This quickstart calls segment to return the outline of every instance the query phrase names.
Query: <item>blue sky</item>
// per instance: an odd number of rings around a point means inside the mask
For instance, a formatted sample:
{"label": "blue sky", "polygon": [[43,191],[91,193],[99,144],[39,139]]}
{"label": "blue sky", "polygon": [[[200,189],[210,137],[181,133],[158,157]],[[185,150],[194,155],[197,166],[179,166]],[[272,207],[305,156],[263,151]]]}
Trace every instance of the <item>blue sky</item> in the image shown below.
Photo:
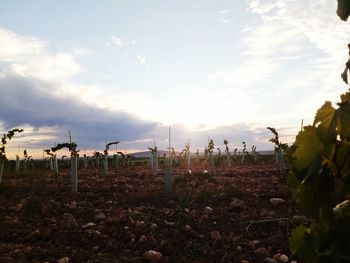
{"label": "blue sky", "polygon": [[121,140],[120,148],[126,151],[144,150],[156,140],[159,147],[164,148],[167,144],[167,125],[171,125],[173,130],[173,145],[180,150],[189,139],[193,152],[198,148],[203,149],[209,137],[214,139],[216,146],[222,148],[224,139],[229,140],[231,148],[242,147],[241,141],[246,141],[249,147],[256,145],[258,149],[272,149],[268,141],[271,136],[265,127],[272,126],[278,129],[285,141],[292,142],[300,126],[301,118],[307,124],[312,122],[314,114],[325,100],[338,101],[338,96],[347,89],[339,77],[346,59],[349,27],[335,16],[336,1],[269,0],[221,1],[38,1],[1,1],[0,22],[0,130],[4,132],[13,127],[24,127],[27,132],[8,146],[12,156],[19,145],[36,152],[66,140],[69,128],[81,149],[102,150],[106,141]]}

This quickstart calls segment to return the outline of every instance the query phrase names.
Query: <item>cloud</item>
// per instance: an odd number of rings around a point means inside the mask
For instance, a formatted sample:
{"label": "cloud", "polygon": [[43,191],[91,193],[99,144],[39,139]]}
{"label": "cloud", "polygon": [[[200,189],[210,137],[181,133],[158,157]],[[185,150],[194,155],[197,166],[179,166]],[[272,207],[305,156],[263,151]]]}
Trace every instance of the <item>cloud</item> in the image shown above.
{"label": "cloud", "polygon": [[[190,142],[192,152],[194,152],[198,149],[202,152],[208,144],[208,139],[213,139],[216,148],[224,149],[224,139],[228,139],[231,150],[235,148],[242,149],[242,142],[245,141],[249,150],[254,144],[258,150],[273,150],[273,145],[268,140],[274,136],[268,131],[264,125],[249,123],[237,123],[233,125],[226,125],[214,127],[207,129],[190,129],[181,124],[175,124],[171,125],[171,144],[175,149],[180,150],[184,148],[185,143]],[[161,149],[166,149],[168,146],[168,126],[159,126],[154,132],[149,134],[149,138],[150,140],[142,142],[139,145],[144,149],[153,144],[153,138],[155,138],[157,146]],[[289,127],[287,127],[278,129],[282,142],[291,142],[294,138],[290,136],[291,132]]]}
{"label": "cloud", "polygon": [[228,14],[229,12],[229,10],[227,9],[223,9],[225,10],[218,10],[217,13],[221,15]]}
{"label": "cloud", "polygon": [[[304,56],[304,58],[300,64],[300,69],[294,68],[285,76],[284,80],[279,86],[285,90],[295,90],[294,94],[299,98],[291,114],[307,115],[308,119],[312,120],[312,116],[325,100],[338,101],[340,92],[346,91],[340,87],[345,87],[340,78],[340,74],[343,69],[348,53],[347,46],[350,30],[349,26],[338,18],[335,12],[337,5],[336,1],[309,1],[297,0],[293,1],[281,0],[272,1],[249,0],[250,11],[260,16],[263,21],[262,25],[259,25],[250,37],[248,53],[252,55],[261,52],[266,52],[261,47],[265,48],[270,44],[270,50],[279,50],[279,47],[288,46],[290,54]],[[285,32],[275,32],[276,38],[270,38],[266,37],[266,25],[272,29],[284,28]],[[299,96],[297,92],[304,92],[307,91],[307,96]]]}
{"label": "cloud", "polygon": [[146,62],[146,57],[141,55],[138,55],[136,56],[140,63],[141,64],[143,64],[143,66]]}
{"label": "cloud", "polygon": [[102,148],[106,140],[113,140],[117,139],[130,141],[142,139],[157,127],[158,123],[142,120],[130,113],[120,110],[113,110],[104,105],[99,99],[103,95],[100,88],[93,85],[89,86],[75,83],[72,79],[84,70],[82,66],[75,60],[75,56],[86,53],[84,49],[77,48],[73,54],[59,52],[57,53],[50,52],[48,44],[43,41],[33,37],[21,36],[11,31],[4,29],[0,29],[0,90],[2,94],[0,98],[0,126],[4,131],[14,127],[25,127],[27,135],[21,134],[20,142],[33,147],[45,147],[52,146],[54,142],[67,141],[67,132],[69,128],[72,132],[74,138],[82,146],[93,148]]}
{"label": "cloud", "polygon": [[[336,1],[307,1],[297,0],[293,1],[285,0],[248,0],[248,9],[255,18],[250,20],[244,29],[240,31],[242,52],[238,58],[235,66],[220,68],[207,75],[213,85],[220,85],[225,87],[225,98],[238,98],[238,103],[244,99],[249,107],[255,107],[255,116],[249,116],[251,120],[257,120],[263,116],[267,116],[269,124],[285,128],[295,122],[294,132],[297,132],[301,117],[311,123],[315,113],[325,100],[339,101],[339,94],[344,91],[346,87],[340,78],[347,56],[347,37],[350,33],[350,28],[335,15]],[[243,102],[238,108],[244,108]]]}
{"label": "cloud", "polygon": [[1,28],[0,29],[0,60],[6,62],[15,62],[19,60],[24,61],[31,57],[40,55],[44,51],[46,47],[45,43],[35,38],[31,37],[20,36],[11,31]]}
{"label": "cloud", "polygon": [[139,54],[137,55],[136,56],[136,57],[140,64],[145,66],[147,67],[150,66],[146,63],[146,59],[148,59],[144,56]]}
{"label": "cloud", "polygon": [[11,31],[0,28],[0,61],[4,62],[3,71],[6,74],[16,74],[27,77],[32,77],[44,80],[55,81],[63,81],[69,79],[83,71],[82,66],[76,62],[71,54],[65,53],[55,53],[49,52],[46,43],[36,38],[18,35]]}
{"label": "cloud", "polygon": [[120,37],[115,36],[111,36],[110,39],[114,45],[121,46],[124,44],[124,43]]}
{"label": "cloud", "polygon": [[4,78],[0,78],[0,89],[5,96],[0,96],[0,105],[2,105],[0,113],[0,118],[4,123],[6,128],[26,125],[40,129],[40,127],[55,127],[57,132],[57,141],[62,130],[66,132],[70,129],[78,141],[82,144],[88,147],[97,147],[103,145],[105,140],[117,139],[130,140],[141,138],[156,127],[156,123],[147,121],[143,121],[128,113],[112,111],[92,106],[80,101],[78,97],[64,96],[59,97],[52,94],[50,90],[55,88],[54,84],[47,83],[42,81],[17,75],[10,75]]}

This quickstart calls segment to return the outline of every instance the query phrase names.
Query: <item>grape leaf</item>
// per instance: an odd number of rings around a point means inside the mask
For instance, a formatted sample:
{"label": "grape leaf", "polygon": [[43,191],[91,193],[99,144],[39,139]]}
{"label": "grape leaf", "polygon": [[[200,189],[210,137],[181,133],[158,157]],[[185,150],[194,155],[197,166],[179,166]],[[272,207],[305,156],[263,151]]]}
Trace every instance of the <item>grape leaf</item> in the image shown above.
{"label": "grape leaf", "polygon": [[317,111],[314,121],[314,126],[318,127],[319,131],[319,133],[324,141],[325,141],[325,143],[329,142],[336,138],[336,111],[331,104],[331,102],[327,101],[326,101],[324,105]]}
{"label": "grape leaf", "polygon": [[341,171],[341,175],[343,179],[346,179],[350,174],[350,143],[348,143],[342,142],[338,148],[337,155],[335,160],[337,165],[340,167]]}
{"label": "grape leaf", "polygon": [[298,172],[302,171],[310,166],[312,162],[316,157],[320,156],[323,150],[324,150],[324,146],[321,141],[318,134],[316,127],[312,126],[305,126],[303,131],[299,132],[296,138],[295,145],[297,147],[295,151],[292,156],[295,158],[295,167]]}
{"label": "grape leaf", "polygon": [[293,254],[297,254],[301,256],[302,258],[310,261],[315,258],[317,252],[315,249],[315,243],[317,243],[317,241],[315,237],[310,233],[310,229],[309,229],[304,226],[300,226],[298,227],[292,231],[291,237],[289,239],[289,244],[290,250]]}
{"label": "grape leaf", "polygon": [[343,102],[337,110],[337,129],[339,132],[340,138],[343,140],[350,140],[350,102],[345,102],[344,104]]}

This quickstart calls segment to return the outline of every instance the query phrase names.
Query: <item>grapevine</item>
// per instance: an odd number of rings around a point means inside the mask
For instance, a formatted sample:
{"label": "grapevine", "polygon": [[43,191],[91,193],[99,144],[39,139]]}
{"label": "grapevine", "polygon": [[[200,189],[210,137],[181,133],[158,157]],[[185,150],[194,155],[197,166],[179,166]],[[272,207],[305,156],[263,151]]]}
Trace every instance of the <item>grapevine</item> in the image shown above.
{"label": "grapevine", "polygon": [[[340,96],[340,101],[334,108],[330,101],[326,101],[316,114],[313,124],[305,127],[299,132],[293,145],[289,150],[289,156],[291,160],[288,183],[295,195],[297,203],[311,218],[311,225],[302,225],[293,230],[290,240],[290,250],[301,258],[305,262],[350,262],[350,144],[350,91]],[[338,0],[338,7],[337,14],[346,21],[350,14],[350,1]],[[347,83],[347,74],[350,64],[348,60],[345,70],[340,77]]]}

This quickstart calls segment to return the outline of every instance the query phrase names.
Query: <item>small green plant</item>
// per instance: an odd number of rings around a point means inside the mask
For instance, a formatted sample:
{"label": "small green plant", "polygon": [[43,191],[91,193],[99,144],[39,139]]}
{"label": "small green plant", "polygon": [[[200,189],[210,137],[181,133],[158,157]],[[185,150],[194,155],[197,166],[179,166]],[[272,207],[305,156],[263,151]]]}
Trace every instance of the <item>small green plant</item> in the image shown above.
{"label": "small green plant", "polygon": [[191,157],[190,148],[190,144],[189,142],[185,144],[185,155],[187,158],[187,163],[188,169],[190,169],[191,163]]}
{"label": "small green plant", "polygon": [[24,170],[26,171],[28,167],[28,162],[30,162],[30,161],[32,157],[33,156],[29,156],[26,149],[25,148],[23,155],[24,153]]}
{"label": "small green plant", "polygon": [[180,225],[183,225],[191,223],[193,219],[193,216],[190,211],[190,207],[195,201],[199,194],[203,192],[198,188],[208,182],[212,183],[216,182],[215,178],[211,177],[211,175],[207,173],[189,173],[176,177],[173,184],[174,191],[177,195],[176,209],[170,217]]}
{"label": "small green plant", "polygon": [[94,163],[97,169],[101,168],[100,167],[100,164],[102,156],[102,153],[101,153],[97,151],[93,152],[93,158],[95,159],[95,163]]}
{"label": "small green plant", "polygon": [[73,192],[77,192],[78,187],[77,168],[77,161],[79,157],[79,150],[77,150],[77,143],[73,142],[68,142],[70,143],[64,143],[58,144],[54,147],[52,147],[50,151],[55,152],[64,148],[68,148],[71,154],[71,172],[72,190]]}
{"label": "small green plant", "polygon": [[229,147],[228,145],[229,143],[225,138],[223,142],[225,146],[225,152],[227,160],[228,166],[231,167],[231,161]]}
{"label": "small green plant", "polygon": [[279,135],[275,128],[269,127],[266,128],[271,131],[274,135],[274,137],[268,140],[273,143],[274,143],[275,147],[274,146],[276,163],[279,165],[280,169],[284,171],[286,168],[284,157],[284,152],[287,151],[288,147],[288,144],[284,143],[282,143],[279,139]]}
{"label": "small green plant", "polygon": [[215,170],[213,156],[214,146],[215,148],[214,143],[212,139],[210,139],[208,143],[208,146],[206,148],[207,151],[209,156],[210,165],[210,169],[211,175],[214,175],[215,174]]}
{"label": "small green plant", "polygon": [[20,133],[23,132],[23,129],[19,129],[18,128],[8,131],[5,135],[4,133],[1,139],[0,150],[0,185],[2,181],[3,170],[4,168],[4,164],[7,159],[6,154],[5,147],[7,143],[7,141],[12,139],[16,133]]}
{"label": "small green plant", "polygon": [[116,145],[120,143],[120,141],[113,141],[115,142],[111,142],[107,144],[106,143],[106,147],[104,151],[104,162],[103,160],[104,168],[104,172],[105,176],[108,176],[108,151],[111,145]]}
{"label": "small green plant", "polygon": [[54,153],[51,152],[51,149],[45,149],[43,150],[47,155],[51,156],[47,159],[49,159],[49,168],[51,172],[54,170],[53,157],[54,159]]}
{"label": "small green plant", "polygon": [[253,157],[254,162],[257,162],[257,156],[258,154],[256,150],[256,146],[253,145],[251,151],[252,159]]}
{"label": "small green plant", "polygon": [[247,154],[246,145],[246,144],[243,140],[242,144],[243,144],[242,156],[241,163],[244,163],[245,161],[245,155]]}
{"label": "small green plant", "polygon": [[154,148],[150,147],[147,148],[151,151],[151,158],[152,172],[154,176],[157,176],[158,174],[158,153],[157,146],[152,147]]}

